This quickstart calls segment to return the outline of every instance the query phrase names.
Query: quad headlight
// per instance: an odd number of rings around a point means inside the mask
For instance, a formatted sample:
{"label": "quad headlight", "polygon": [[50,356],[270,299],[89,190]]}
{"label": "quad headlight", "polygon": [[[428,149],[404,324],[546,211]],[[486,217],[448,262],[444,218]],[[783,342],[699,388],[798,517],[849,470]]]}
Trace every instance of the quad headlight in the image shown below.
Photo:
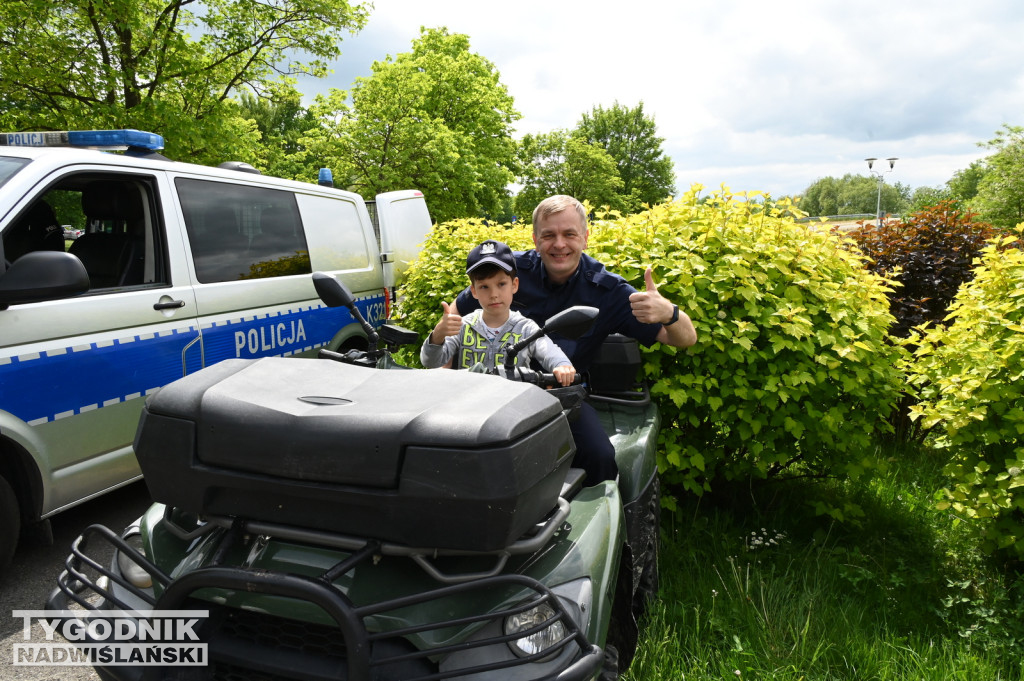
{"label": "quad headlight", "polygon": [[523,681],[527,679],[552,678],[574,661],[580,653],[580,647],[570,640],[578,636],[583,644],[591,636],[596,636],[591,623],[594,597],[592,583],[588,577],[580,577],[574,580],[549,587],[556,600],[537,603],[538,592],[523,592],[519,612],[511,613],[507,610],[500,618],[491,619],[465,642],[468,646],[442,658],[439,663],[439,671],[449,676],[475,681],[494,678],[495,671],[463,672],[467,670],[490,667],[498,663],[504,664],[500,677],[512,681]]}
{"label": "quad headlight", "polygon": [[[542,626],[544,627],[522,637],[511,640],[508,644],[512,651],[518,656],[523,657],[541,653],[563,640],[566,636],[566,628],[562,621],[557,619],[556,611],[546,602],[526,611],[508,616],[505,621],[504,627],[506,635],[513,635]],[[547,622],[548,626],[543,626]]]}

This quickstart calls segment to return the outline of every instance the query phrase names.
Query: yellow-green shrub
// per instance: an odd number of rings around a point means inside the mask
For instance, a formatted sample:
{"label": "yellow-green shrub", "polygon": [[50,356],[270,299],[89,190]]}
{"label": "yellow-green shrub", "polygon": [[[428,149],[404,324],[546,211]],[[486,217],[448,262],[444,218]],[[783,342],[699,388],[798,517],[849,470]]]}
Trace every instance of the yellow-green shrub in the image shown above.
{"label": "yellow-green shrub", "polygon": [[[681,199],[629,217],[607,214],[592,222],[588,252],[642,291],[646,266],[652,265],[659,290],[691,316],[700,336],[697,345],[685,351],[659,345],[645,352],[644,369],[664,419],[659,462],[666,482],[702,494],[715,478],[768,477],[790,471],[798,465],[802,474],[857,475],[872,462],[863,454],[870,450],[871,433],[892,410],[903,380],[894,365],[902,350],[887,342],[890,317],[885,282],[865,269],[861,260],[829,233],[795,223],[781,211],[720,193],[701,201],[693,190]],[[442,305],[466,285],[463,259],[470,248],[485,238],[500,238],[515,248],[531,247],[529,226],[486,226],[478,221],[462,221],[437,227],[410,273],[401,305],[402,323],[424,334],[435,324]]]}
{"label": "yellow-green shrub", "polygon": [[1024,558],[1024,253],[1018,248],[1008,248],[1020,235],[991,242],[983,251],[973,280],[962,287],[950,308],[951,326],[926,330],[914,339],[920,344],[908,366],[911,383],[918,388],[921,403],[911,408],[912,417],[922,419],[926,428],[936,424],[944,433],[936,445],[950,450],[951,458],[946,470],[951,479],[940,506],[951,507],[964,516],[982,521],[981,527],[991,549],[1003,549]]}
{"label": "yellow-green shrub", "polygon": [[[515,225],[488,223],[479,219],[460,219],[435,226],[422,248],[420,254],[407,271],[406,280],[399,292],[399,302],[394,319],[403,326],[419,333],[422,340],[436,324],[442,313],[441,301],[452,302],[457,294],[470,284],[465,272],[467,255],[472,248],[487,239],[496,239],[505,242],[514,250],[524,250],[532,247],[531,231],[528,225],[519,224]],[[404,349],[399,355],[405,364],[419,366],[419,347],[412,349]]]}
{"label": "yellow-green shrub", "polygon": [[[660,346],[646,353],[645,370],[668,428],[662,432],[660,465],[668,480],[700,494],[716,478],[770,477],[788,473],[858,476],[871,464],[872,432],[883,424],[898,398],[903,377],[894,366],[903,349],[888,342],[889,313],[886,282],[865,269],[860,257],[841,247],[838,235],[794,222],[788,204],[769,208],[722,191],[700,202],[694,190],[679,200],[633,216],[594,224],[589,252],[642,289],[645,266],[652,265],[659,291],[689,313],[698,331],[698,344],[685,351]],[[823,509],[840,516],[838,509]]]}

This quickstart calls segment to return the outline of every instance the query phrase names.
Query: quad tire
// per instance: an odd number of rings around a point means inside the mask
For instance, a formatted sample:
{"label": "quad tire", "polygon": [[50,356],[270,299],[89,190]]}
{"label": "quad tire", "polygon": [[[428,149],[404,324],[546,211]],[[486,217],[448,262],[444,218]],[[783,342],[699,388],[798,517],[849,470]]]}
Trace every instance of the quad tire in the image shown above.
{"label": "quad tire", "polygon": [[598,677],[598,681],[617,681],[619,678],[619,657],[618,652],[615,646],[611,644],[607,644],[604,651],[604,658],[600,675]]}
{"label": "quad tire", "polygon": [[644,524],[646,528],[645,534],[649,539],[642,555],[639,559],[644,561],[637,580],[633,600],[633,609],[635,617],[640,618],[646,609],[647,605],[657,597],[660,583],[658,561],[659,554],[661,509],[660,502],[660,483],[656,477],[654,483],[656,488],[647,507],[644,511],[645,515]]}

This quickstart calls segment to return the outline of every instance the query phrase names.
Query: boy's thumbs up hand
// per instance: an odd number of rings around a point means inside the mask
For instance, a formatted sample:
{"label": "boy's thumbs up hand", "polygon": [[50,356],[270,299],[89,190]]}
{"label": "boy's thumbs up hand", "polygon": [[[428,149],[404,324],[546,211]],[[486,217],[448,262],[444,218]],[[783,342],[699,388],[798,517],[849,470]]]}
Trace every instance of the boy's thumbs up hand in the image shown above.
{"label": "boy's thumbs up hand", "polygon": [[634,318],[643,323],[665,323],[671,319],[673,312],[673,305],[659,293],[653,278],[652,270],[649,266],[645,272],[645,290],[632,293],[629,299]]}
{"label": "boy's thumbs up hand", "polygon": [[452,312],[451,307],[447,302],[442,301],[443,314],[431,334],[430,341],[432,344],[441,345],[446,337],[456,335],[460,332],[462,324],[462,317]]}

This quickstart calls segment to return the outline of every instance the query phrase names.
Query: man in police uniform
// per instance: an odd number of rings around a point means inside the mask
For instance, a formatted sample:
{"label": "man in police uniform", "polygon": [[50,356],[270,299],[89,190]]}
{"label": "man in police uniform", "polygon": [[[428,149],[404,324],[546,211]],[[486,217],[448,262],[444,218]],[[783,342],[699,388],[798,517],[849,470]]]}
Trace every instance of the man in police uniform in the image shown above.
{"label": "man in police uniform", "polygon": [[[684,348],[696,343],[696,332],[689,317],[658,292],[649,267],[645,274],[645,291],[637,291],[620,276],[607,271],[603,265],[584,253],[588,237],[586,210],[574,197],[557,194],[542,201],[533,212],[533,238],[535,249],[515,253],[520,285],[514,297],[513,308],[542,325],[554,314],[574,305],[586,305],[599,308],[600,314],[592,329],[576,341],[552,334],[552,339],[559,345],[579,372],[586,371],[606,337],[619,332],[649,347],[657,342]],[[579,418],[571,425],[578,451],[573,465],[586,470],[589,484],[617,477],[614,451],[592,407],[584,405]],[[457,316],[480,306],[467,290],[459,294],[451,310]]]}

